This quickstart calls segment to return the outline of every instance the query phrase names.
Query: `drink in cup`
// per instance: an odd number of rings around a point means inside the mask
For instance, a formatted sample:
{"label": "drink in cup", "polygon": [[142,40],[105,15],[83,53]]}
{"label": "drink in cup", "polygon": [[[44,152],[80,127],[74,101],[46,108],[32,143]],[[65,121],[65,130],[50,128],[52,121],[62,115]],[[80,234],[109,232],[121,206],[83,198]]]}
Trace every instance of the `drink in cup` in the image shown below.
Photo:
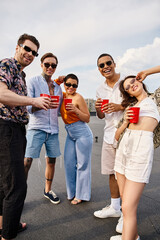
{"label": "drink in cup", "polygon": [[101,110],[103,113],[103,108],[104,104],[105,104],[109,103],[109,99],[102,99]]}
{"label": "drink in cup", "polygon": [[46,97],[50,98],[50,95],[46,94],[40,94],[40,97]]}
{"label": "drink in cup", "polygon": [[72,99],[64,98],[65,109],[67,110],[69,109],[66,109],[68,103],[72,103]]}
{"label": "drink in cup", "polygon": [[130,119],[129,118],[130,123],[138,123],[139,118],[139,114],[140,108],[138,107],[130,107],[129,110],[132,110],[134,115],[132,117],[134,118]]}
{"label": "drink in cup", "polygon": [[59,96],[51,95],[50,98],[51,96],[51,101],[58,103],[59,103]]}

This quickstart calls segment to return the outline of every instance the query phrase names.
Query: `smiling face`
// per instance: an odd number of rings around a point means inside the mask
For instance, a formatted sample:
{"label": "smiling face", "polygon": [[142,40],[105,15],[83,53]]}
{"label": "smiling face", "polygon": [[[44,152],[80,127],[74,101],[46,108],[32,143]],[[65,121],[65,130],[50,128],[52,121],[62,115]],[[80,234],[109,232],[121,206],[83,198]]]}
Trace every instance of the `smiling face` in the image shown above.
{"label": "smiling face", "polygon": [[30,51],[31,52],[28,52],[22,47],[18,45],[17,45],[16,49],[15,58],[18,62],[21,65],[22,69],[30,64],[31,64],[35,57],[36,56],[33,56],[32,52],[33,51],[38,52],[36,51],[38,51],[37,47],[33,42],[29,40],[25,40],[23,44],[24,45],[30,48],[32,51]]}
{"label": "smiling face", "polygon": [[137,80],[135,79],[137,78],[128,78],[124,81],[123,85],[124,89],[129,95],[137,97],[138,95],[142,93],[143,89],[143,87],[142,83]]}
{"label": "smiling face", "polygon": [[49,57],[45,58],[43,62],[41,64],[42,69],[44,74],[50,77],[53,75],[56,69],[57,63],[56,59],[53,57]]}
{"label": "smiling face", "polygon": [[[76,89],[77,89],[75,86],[79,87],[78,86],[77,80],[70,78],[69,77],[65,83],[64,81],[64,86],[65,90],[68,95],[74,95],[76,93]],[[67,86],[68,85],[70,86]]]}
{"label": "smiling face", "polygon": [[115,73],[115,69],[116,65],[113,61],[110,56],[105,56],[101,57],[98,61],[98,68],[101,74],[106,78],[111,78],[113,77]]}

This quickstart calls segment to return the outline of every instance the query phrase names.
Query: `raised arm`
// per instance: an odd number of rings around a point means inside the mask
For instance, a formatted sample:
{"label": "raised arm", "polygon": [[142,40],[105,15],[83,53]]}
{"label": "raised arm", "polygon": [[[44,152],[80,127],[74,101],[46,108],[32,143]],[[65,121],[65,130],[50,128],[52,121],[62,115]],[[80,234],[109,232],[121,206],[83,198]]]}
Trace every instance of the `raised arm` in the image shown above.
{"label": "raised arm", "polygon": [[158,65],[158,66],[147,69],[142,71],[137,74],[136,79],[140,81],[142,81],[149,75],[157,73],[160,73],[160,65]]}

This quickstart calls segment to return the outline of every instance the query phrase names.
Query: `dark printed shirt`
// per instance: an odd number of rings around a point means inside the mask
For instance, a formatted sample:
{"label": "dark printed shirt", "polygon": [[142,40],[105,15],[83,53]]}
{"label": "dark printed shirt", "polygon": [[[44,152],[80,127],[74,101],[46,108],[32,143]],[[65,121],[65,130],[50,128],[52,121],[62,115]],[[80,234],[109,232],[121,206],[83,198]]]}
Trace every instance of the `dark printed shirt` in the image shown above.
{"label": "dark printed shirt", "polygon": [[[23,96],[27,96],[27,89],[25,79],[25,74],[24,72],[20,72],[21,66],[14,58],[10,58],[9,60],[8,58],[0,61],[0,81],[5,83],[7,85],[8,89],[17,94]],[[24,124],[28,124],[29,117],[28,112],[25,106],[19,106],[13,107],[6,105],[0,103],[0,118],[7,120]]]}

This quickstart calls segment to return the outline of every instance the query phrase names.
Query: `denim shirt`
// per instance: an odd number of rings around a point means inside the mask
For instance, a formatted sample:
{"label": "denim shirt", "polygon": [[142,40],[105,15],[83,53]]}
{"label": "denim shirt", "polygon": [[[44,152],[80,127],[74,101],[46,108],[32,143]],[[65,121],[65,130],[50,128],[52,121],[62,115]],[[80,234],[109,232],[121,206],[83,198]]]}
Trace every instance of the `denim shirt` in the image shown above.
{"label": "denim shirt", "polygon": [[[60,104],[58,108],[54,109],[48,109],[47,111],[43,110],[39,110],[33,113],[32,112],[32,106],[28,106],[27,108],[29,113],[30,119],[29,118],[28,130],[31,129],[36,129],[44,131],[48,133],[55,134],[59,132],[58,121],[58,115],[61,103],[62,103],[62,92],[61,88],[58,84],[53,81],[54,89],[54,95],[59,95],[60,97]],[[26,81],[27,85],[28,96],[33,97],[40,97],[40,95],[41,93],[50,95],[48,85],[45,79],[42,75],[40,75],[32,78]]]}

